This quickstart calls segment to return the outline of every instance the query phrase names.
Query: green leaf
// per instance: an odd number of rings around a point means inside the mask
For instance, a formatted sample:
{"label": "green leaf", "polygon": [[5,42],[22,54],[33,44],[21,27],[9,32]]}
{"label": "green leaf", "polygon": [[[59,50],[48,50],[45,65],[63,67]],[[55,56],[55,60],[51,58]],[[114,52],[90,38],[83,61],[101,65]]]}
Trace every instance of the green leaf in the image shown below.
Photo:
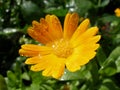
{"label": "green leaf", "polygon": [[87,67],[82,67],[81,69],[75,72],[70,72],[66,69],[63,76],[59,79],[62,81],[71,80],[84,79],[88,79],[92,76],[91,75],[90,71],[85,68]]}
{"label": "green leaf", "polygon": [[0,77],[0,90],[8,90],[7,87],[7,85],[3,76],[1,74]]}
{"label": "green leaf", "polygon": [[106,15],[102,16],[99,20],[100,20],[105,23],[116,21],[119,21],[119,17],[118,19],[115,15]]}
{"label": "green leaf", "polygon": [[62,7],[57,8],[53,7],[49,8],[44,10],[45,13],[54,14],[55,14],[55,15],[60,17],[65,16],[68,11],[68,10]]}
{"label": "green leaf", "polygon": [[44,90],[53,90],[51,86],[45,84],[41,85],[46,89]]}
{"label": "green leaf", "polygon": [[110,76],[114,75],[117,71],[117,68],[115,64],[114,59],[108,59],[110,60],[106,60],[106,61],[102,67],[101,68],[99,72],[102,74],[109,76]]}
{"label": "green leaf", "polygon": [[43,14],[43,12],[42,8],[39,8],[36,4],[31,1],[26,1],[24,0],[22,5],[21,6],[21,11],[23,15],[25,20],[29,23],[33,20],[36,19],[38,20]]}
{"label": "green leaf", "polygon": [[88,10],[91,9],[92,5],[91,1],[87,0],[75,0],[76,7],[77,7],[76,11],[80,13],[80,15],[84,15],[84,14],[88,13]]}
{"label": "green leaf", "polygon": [[[111,53],[108,58],[107,58],[103,64],[100,70],[99,70],[99,73],[101,73],[101,74],[105,74],[105,75],[110,76],[114,75],[115,74],[117,73],[117,71],[120,69],[118,68],[119,63],[117,63],[119,61],[120,52],[119,51],[120,51],[120,46],[116,47]],[[116,63],[117,63],[117,64]],[[117,70],[118,69],[118,70]]]}
{"label": "green leaf", "polygon": [[42,83],[45,78],[46,77],[42,76],[41,72],[36,72],[30,71],[29,74],[31,76],[32,82],[33,83],[39,84]]}
{"label": "green leaf", "polygon": [[102,83],[98,90],[120,90],[120,88],[116,86],[114,82],[110,79],[103,79]]}
{"label": "green leaf", "polygon": [[24,72],[22,75],[22,79],[29,80],[30,80],[30,78],[27,72]]}
{"label": "green leaf", "polygon": [[120,55],[115,62],[115,63],[117,67],[117,72],[120,73]]}
{"label": "green leaf", "polygon": [[119,46],[115,48],[111,53],[108,58],[108,59],[113,58],[115,61],[120,55],[120,46]]}
{"label": "green leaf", "polygon": [[106,59],[107,58],[101,46],[97,51],[96,57],[98,62],[101,67],[103,63]]}
{"label": "green leaf", "polygon": [[15,87],[16,85],[16,83],[17,79],[15,75],[12,71],[8,71],[7,73],[8,81],[8,85],[11,87]]}
{"label": "green leaf", "polygon": [[104,7],[109,4],[110,0],[98,0],[98,6],[100,7]]}
{"label": "green leaf", "polygon": [[[118,33],[118,35],[117,33],[113,39],[113,43],[116,45],[120,45],[120,33]],[[119,30],[116,30],[118,29],[114,30],[114,32]]]}

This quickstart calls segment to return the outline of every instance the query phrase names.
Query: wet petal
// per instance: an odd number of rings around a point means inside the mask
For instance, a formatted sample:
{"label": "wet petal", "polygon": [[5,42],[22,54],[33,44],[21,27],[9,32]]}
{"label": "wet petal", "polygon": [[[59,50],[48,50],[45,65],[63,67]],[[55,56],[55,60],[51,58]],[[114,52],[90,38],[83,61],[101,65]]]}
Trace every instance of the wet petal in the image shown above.
{"label": "wet petal", "polygon": [[53,77],[57,79],[61,77],[63,75],[65,67],[70,71],[73,72],[78,70],[84,65],[88,63],[91,59],[95,57],[96,53],[96,49],[99,48],[99,44],[97,44],[101,37],[100,35],[96,35],[98,31],[98,29],[97,27],[93,27],[88,29],[89,23],[89,19],[85,19],[78,27],[79,15],[75,13],[72,14],[68,13],[65,18],[64,25],[64,31],[62,31],[62,27],[60,22],[58,18],[54,15],[48,15],[44,18],[46,19],[42,18],[41,17],[40,22],[34,21],[32,23],[32,27],[29,27],[28,29],[28,33],[31,37],[40,42],[46,45],[47,46],[41,46],[37,45],[29,44],[22,45],[20,50],[19,51],[20,55],[31,57],[25,61],[25,64],[32,64],[31,69],[33,71],[42,71],[42,73],[44,76],[48,76]]}
{"label": "wet petal", "polygon": [[42,35],[46,36],[45,37],[50,39],[51,40],[47,42],[53,41],[55,40],[55,39],[52,34],[49,30],[49,25],[47,21],[43,18],[41,18],[40,21],[41,27],[41,31]]}
{"label": "wet petal", "polygon": [[64,38],[66,39],[70,39],[74,32],[77,28],[79,19],[79,17],[77,13],[73,13],[73,14],[68,13],[65,18],[64,25]]}
{"label": "wet petal", "polygon": [[48,31],[52,36],[54,40],[62,38],[63,34],[62,31],[62,27],[60,22],[58,18],[54,15],[47,15],[45,18],[45,19],[49,26],[48,29]]}
{"label": "wet petal", "polygon": [[29,35],[34,39],[42,43],[43,44],[45,44],[49,42],[51,40],[47,38],[42,35],[40,31],[36,30],[34,30],[31,26],[29,29],[28,27],[28,31],[27,29]]}

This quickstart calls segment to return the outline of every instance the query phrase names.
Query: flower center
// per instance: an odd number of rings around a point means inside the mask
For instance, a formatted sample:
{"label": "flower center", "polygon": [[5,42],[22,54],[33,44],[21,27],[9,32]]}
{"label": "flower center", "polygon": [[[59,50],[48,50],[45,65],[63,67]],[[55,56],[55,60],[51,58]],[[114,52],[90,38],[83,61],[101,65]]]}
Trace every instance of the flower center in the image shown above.
{"label": "flower center", "polygon": [[72,49],[69,42],[62,39],[61,40],[54,42],[53,46],[52,44],[53,51],[55,55],[62,58],[66,58],[70,56],[72,54],[73,50],[73,47]]}

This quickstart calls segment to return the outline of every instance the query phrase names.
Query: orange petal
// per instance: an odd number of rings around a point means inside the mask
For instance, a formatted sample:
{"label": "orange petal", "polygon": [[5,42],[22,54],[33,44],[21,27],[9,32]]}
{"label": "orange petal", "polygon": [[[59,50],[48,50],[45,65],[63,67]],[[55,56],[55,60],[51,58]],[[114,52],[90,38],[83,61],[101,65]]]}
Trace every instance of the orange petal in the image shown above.
{"label": "orange petal", "polygon": [[[51,32],[49,32],[49,25],[44,18],[41,18],[40,21],[41,27],[40,25],[41,30],[41,34],[44,35],[44,36],[52,41],[54,41],[55,38],[52,36]],[[48,42],[49,42],[49,41],[48,40]]]}
{"label": "orange petal", "polygon": [[27,30],[29,35],[34,39],[42,43],[43,44],[49,43],[47,42],[50,41],[49,39],[44,37],[41,33],[42,32],[39,32],[30,27],[31,28],[27,28],[29,29]]}
{"label": "orange petal", "polygon": [[51,34],[51,32],[49,32],[49,26],[47,22],[46,22],[44,18],[41,18],[40,21],[40,23],[36,21],[33,21],[32,23],[33,27],[31,28],[32,27],[28,28],[28,33],[31,37],[40,42],[44,44],[48,43],[53,41],[54,39]]}
{"label": "orange petal", "polygon": [[65,18],[64,25],[64,38],[66,39],[70,39],[76,29],[78,25],[79,17],[77,13],[73,13],[73,14],[68,13]]}
{"label": "orange petal", "polygon": [[51,34],[54,40],[62,38],[63,34],[62,31],[62,27],[60,22],[58,18],[54,15],[47,15],[45,18],[45,19],[49,26],[48,32]]}
{"label": "orange petal", "polygon": [[71,39],[71,42],[75,40],[76,40],[77,36],[78,37],[86,31],[90,23],[89,19],[85,19],[78,27],[76,31],[74,33]]}
{"label": "orange petal", "polygon": [[33,28],[37,30],[39,30],[39,27],[40,23],[34,20],[33,19],[32,24]]}

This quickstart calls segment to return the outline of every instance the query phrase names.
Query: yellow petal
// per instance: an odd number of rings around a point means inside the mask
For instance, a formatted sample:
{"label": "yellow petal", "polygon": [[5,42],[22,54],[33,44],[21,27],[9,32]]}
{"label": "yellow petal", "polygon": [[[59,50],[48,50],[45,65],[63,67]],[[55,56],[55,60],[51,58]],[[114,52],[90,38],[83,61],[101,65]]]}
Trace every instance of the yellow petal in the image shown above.
{"label": "yellow petal", "polygon": [[[94,57],[96,54],[95,50],[99,47],[99,44],[94,44],[89,47],[84,47],[80,46],[74,49],[73,56],[75,56],[79,59],[76,59],[79,65],[83,65],[87,63],[89,62],[87,61],[90,61],[93,57],[94,59]],[[78,54],[78,58],[77,56]]]}
{"label": "yellow petal", "polygon": [[117,17],[120,17],[120,8],[116,8],[115,11],[114,11]]}
{"label": "yellow petal", "polygon": [[74,33],[71,39],[71,42],[75,40],[76,40],[77,36],[78,37],[86,31],[88,27],[90,22],[89,19],[85,19],[78,27],[77,29]]}
{"label": "yellow petal", "polygon": [[44,76],[51,76],[57,79],[58,79],[62,76],[64,72],[65,64],[61,63],[53,63],[55,64],[51,64],[51,66],[50,66],[43,71],[42,74]]}
{"label": "yellow petal", "polygon": [[64,59],[56,57],[56,56],[52,54],[47,57],[44,57],[44,60],[47,60],[48,58],[48,63],[49,63],[47,67],[42,73],[44,76],[51,76],[57,79],[61,77],[64,71],[65,63],[64,64],[65,60]]}
{"label": "yellow petal", "polygon": [[45,69],[42,73],[43,76],[52,76],[52,71],[53,67],[52,69],[53,66],[49,66],[49,67]]}
{"label": "yellow petal", "polygon": [[86,64],[92,59],[95,57],[96,53],[97,52],[91,51],[89,52],[84,53],[85,55],[81,58],[80,65],[82,66]]}
{"label": "yellow petal", "polygon": [[[81,66],[85,65],[86,64],[95,56],[96,52],[90,52],[88,53],[89,52],[82,54],[81,53],[77,54],[74,54],[70,57],[69,58],[66,62],[66,66],[69,71],[73,72],[79,70],[80,70]],[[81,54],[81,55],[80,56],[80,54]]]}
{"label": "yellow petal", "polygon": [[66,62],[66,67],[69,71],[74,72],[78,70],[80,70],[81,67],[80,66],[78,63],[78,61],[77,63],[75,59],[77,59],[73,57],[70,59],[74,59],[72,60],[68,60],[70,61]]}
{"label": "yellow petal", "polygon": [[74,48],[74,52],[76,55],[80,55],[78,54],[83,55],[85,56],[87,53],[92,52],[93,52],[97,49],[99,49],[97,48],[101,45],[97,44],[88,44],[86,45],[81,45],[78,47]]}
{"label": "yellow petal", "polygon": [[[78,70],[80,70],[81,66],[80,65],[80,59],[81,59],[80,55],[76,54],[73,52],[73,54],[67,58],[65,65],[66,63],[66,67],[69,71],[74,72]],[[78,61],[79,61],[79,62],[78,63]]]}
{"label": "yellow petal", "polygon": [[54,54],[52,54],[48,55],[39,57],[35,57],[27,59],[26,63],[29,64],[35,64],[37,65],[32,65],[31,68],[32,71],[39,71],[43,70],[42,74],[45,76],[51,76],[57,79],[61,77],[63,74],[65,66],[65,59],[56,57]]}
{"label": "yellow petal", "polygon": [[39,52],[29,51],[22,49],[20,49],[19,52],[20,55],[23,56],[30,57],[39,55]]}
{"label": "yellow petal", "polygon": [[64,72],[65,64],[63,63],[56,63],[54,67],[52,72],[52,76],[57,79],[61,77],[62,76]]}
{"label": "yellow petal", "polygon": [[91,59],[95,57],[96,53],[95,51],[99,46],[99,44],[97,44],[93,43],[93,44],[82,45],[78,47],[74,48],[74,50],[71,56],[70,55],[66,61],[66,66],[69,71],[73,72],[80,69],[80,67],[88,63]]}
{"label": "yellow petal", "polygon": [[48,63],[41,62],[43,63],[37,63],[39,64],[32,65],[30,69],[33,71],[40,71],[45,69],[46,67],[47,69]]}
{"label": "yellow petal", "polygon": [[46,55],[51,53],[52,51],[52,49],[50,47],[42,46],[31,44],[25,44],[23,45],[22,45],[20,50],[19,51],[20,55],[27,56],[37,56],[40,55],[38,56],[42,55]]}
{"label": "yellow petal", "polygon": [[28,58],[25,62],[25,64],[36,64],[41,62],[41,56],[34,56],[36,57]]}
{"label": "yellow petal", "polygon": [[48,31],[52,36],[54,40],[62,38],[63,34],[62,31],[62,27],[60,22],[58,18],[54,15],[47,15],[45,18],[45,19],[49,26],[48,29]]}
{"label": "yellow petal", "polygon": [[64,38],[66,39],[70,39],[76,29],[78,25],[79,17],[77,13],[73,13],[73,14],[68,13],[65,18],[64,25]]}
{"label": "yellow petal", "polygon": [[86,39],[88,40],[82,40],[81,38],[81,42],[80,40],[79,45],[84,46],[82,47],[86,46],[87,47],[88,45],[88,48],[90,44],[91,45],[95,44],[100,40],[101,36],[102,35],[98,35],[94,36],[90,38]]}
{"label": "yellow petal", "polygon": [[89,44],[96,43],[101,39],[101,35],[97,35],[95,36],[94,36],[90,38],[89,37],[87,41],[86,39],[86,42],[80,42],[84,44]]}
{"label": "yellow petal", "polygon": [[73,44],[73,47],[75,47],[83,43],[84,42],[85,42],[90,38],[92,38],[96,33],[97,35],[98,29],[97,27],[92,27],[90,28],[85,32],[83,34],[76,38],[77,39],[73,41],[69,41]]}
{"label": "yellow petal", "polygon": [[52,50],[52,48],[51,47],[43,46],[32,44],[25,44],[21,46],[22,49],[27,50],[32,50],[30,51],[34,50],[33,51],[46,52],[51,52]]}

